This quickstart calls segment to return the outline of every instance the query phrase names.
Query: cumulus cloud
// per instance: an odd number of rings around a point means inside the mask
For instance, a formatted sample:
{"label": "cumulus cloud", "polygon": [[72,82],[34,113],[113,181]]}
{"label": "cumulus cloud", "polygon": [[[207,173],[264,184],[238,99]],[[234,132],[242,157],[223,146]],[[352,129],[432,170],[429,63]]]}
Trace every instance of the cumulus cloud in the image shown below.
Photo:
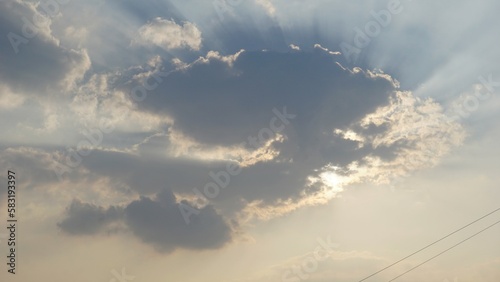
{"label": "cumulus cloud", "polygon": [[[119,228],[123,231],[130,230],[137,238],[150,245],[160,252],[170,252],[178,248],[198,250],[219,248],[232,240],[232,228],[228,223],[212,206],[208,205],[200,209],[197,208],[185,200],[178,201],[173,193],[168,189],[164,189],[153,198],[143,196],[139,199],[128,203],[125,207],[113,206],[106,208],[74,200],[66,211],[65,218],[57,225],[66,233],[72,235],[86,235],[97,234]],[[187,223],[183,212],[191,215]]]}
{"label": "cumulus cloud", "polygon": [[200,31],[195,24],[189,22],[185,22],[180,25],[172,20],[163,19],[158,17],[139,28],[139,34],[143,44],[154,45],[162,48],[166,50],[181,48],[188,48],[192,50],[200,50],[202,39]]}
{"label": "cumulus cloud", "polygon": [[62,142],[72,135],[71,130],[63,134],[58,129],[71,129],[73,124],[67,127],[62,121],[71,121],[71,113],[66,112],[67,103],[73,91],[84,78],[85,73],[90,69],[91,63],[90,56],[85,48],[74,49],[62,44],[57,34],[53,32],[54,25],[60,16],[58,4],[50,9],[58,10],[47,14],[45,4],[26,1],[0,1],[0,33],[4,35],[0,43],[0,95],[0,128],[5,134],[1,144],[20,144],[27,145],[52,144]]}
{"label": "cumulus cloud", "polygon": [[[25,192],[29,194],[34,190],[43,187],[54,186],[57,181],[56,173],[51,169],[55,167],[56,163],[53,157],[53,152],[38,148],[19,146],[11,146],[13,147],[3,148],[0,151],[0,166],[15,172],[17,177],[21,182]],[[2,198],[7,193],[7,182],[2,177],[2,182],[0,185],[0,206],[7,202]],[[57,195],[61,195],[60,191]]]}
{"label": "cumulus cloud", "polygon": [[[363,182],[386,183],[396,176],[403,176],[414,170],[435,165],[439,159],[463,141],[465,131],[459,124],[447,118],[439,104],[434,101],[415,98],[411,92],[400,91],[398,82],[384,72],[345,68],[336,61],[337,54],[319,45],[315,45],[315,52],[292,52],[288,53],[240,51],[228,56],[213,51],[191,63],[167,62],[161,59],[155,60],[153,69],[136,68],[132,75],[120,74],[111,90],[127,93],[133,86],[149,78],[153,79],[158,69],[172,67],[177,68],[164,77],[157,87],[151,90],[144,101],[128,101],[136,113],[169,120],[168,129],[145,136],[128,150],[113,152],[99,149],[83,160],[83,167],[94,174],[115,179],[142,194],[158,192],[165,186],[182,195],[192,194],[195,187],[201,190],[213,180],[209,172],[224,171],[226,163],[235,163],[242,167],[242,172],[230,180],[229,187],[210,201],[221,210],[242,221],[274,218],[305,206],[325,204],[348,184]],[[249,146],[249,140],[269,125],[275,115],[273,108],[296,115],[275,138],[256,147]]]}
{"label": "cumulus cloud", "polygon": [[17,173],[23,176],[23,182],[26,187],[30,188],[45,184],[52,183],[57,180],[56,175],[52,169],[54,167],[55,163],[52,152],[37,148],[19,146],[4,149],[0,151],[0,166],[7,168],[15,168]]}
{"label": "cumulus cloud", "polygon": [[147,111],[170,116],[175,120],[174,128],[204,144],[229,146],[244,143],[250,133],[256,133],[263,127],[268,125],[273,115],[273,107],[282,110],[285,105],[289,112],[298,115],[292,126],[296,132],[302,146],[310,145],[313,138],[332,130],[336,127],[343,127],[388,101],[389,94],[395,89],[393,82],[384,77],[370,76],[362,72],[352,72],[340,66],[330,54],[324,52],[306,53],[243,52],[223,57],[211,52],[188,66],[172,73],[163,80],[161,84],[148,95],[148,99],[137,104],[138,108]]}
{"label": "cumulus cloud", "polygon": [[300,47],[296,45],[292,44],[289,45],[289,46],[292,50],[296,51],[300,51]]}
{"label": "cumulus cloud", "polygon": [[[70,107],[80,123],[94,129],[102,119],[114,122],[115,131],[106,135],[102,142],[83,158],[80,165],[66,174],[73,180],[84,179],[89,174],[100,179],[113,179],[113,187],[126,187],[142,196],[157,193],[170,186],[174,193],[188,199],[194,198],[193,187],[201,190],[214,181],[213,174],[225,170],[227,164],[240,165],[242,172],[231,178],[226,188],[210,201],[221,213],[241,222],[257,219],[266,220],[291,212],[305,206],[324,204],[352,183],[366,182],[385,183],[395,176],[403,176],[417,169],[434,165],[464,138],[463,128],[455,122],[446,118],[441,107],[435,101],[416,99],[411,92],[400,91],[398,82],[387,74],[359,69],[347,69],[336,61],[338,55],[317,44],[314,52],[293,52],[285,53],[240,51],[226,56],[214,51],[190,63],[170,62],[155,56],[144,66],[131,67],[126,70],[92,76],[77,89]],[[276,117],[276,111],[292,114],[294,118],[275,136],[255,147],[250,145],[250,138],[257,137]],[[158,76],[159,72],[165,73],[143,101],[134,101],[129,94],[132,88]],[[64,164],[70,155],[42,150],[36,154],[45,154],[49,168]],[[159,212],[165,212],[154,199],[143,198],[133,206],[152,206]],[[39,175],[48,179],[55,179],[55,172],[40,165]],[[163,245],[150,234],[141,234],[147,242]]]}
{"label": "cumulus cloud", "polygon": [[107,209],[91,204],[81,202],[75,199],[67,209],[66,214],[67,217],[61,222],[58,225],[62,230],[70,234],[94,234],[99,232],[112,223],[120,219],[123,211],[119,208],[111,206]]}
{"label": "cumulus cloud", "polygon": [[220,248],[231,239],[231,229],[227,222],[218,214],[212,206],[207,206],[199,210],[199,213],[193,215],[187,225],[182,215],[180,205],[185,209],[191,209],[195,208],[185,201],[178,203],[172,192],[168,190],[164,190],[157,195],[155,200],[145,197],[142,198],[129,204],[125,210],[127,224],[134,233],[137,236],[147,243],[155,245],[159,250],[166,251],[170,251],[178,247],[190,249],[211,249]]}
{"label": "cumulus cloud", "polygon": [[[345,185],[365,181],[379,184],[386,183],[404,176],[413,171],[424,168],[435,166],[441,158],[455,148],[462,144],[466,136],[465,130],[460,124],[444,113],[444,109],[437,103],[431,99],[420,99],[415,97],[409,92],[397,91],[395,96],[391,98],[390,102],[387,106],[381,107],[352,126],[349,130],[337,132],[347,138],[355,141],[361,149],[368,148],[373,151],[378,151],[382,154],[368,154],[344,166],[327,166],[322,176],[328,178],[335,178],[338,184]],[[385,128],[380,133],[373,128]]]}
{"label": "cumulus cloud", "polygon": [[[72,179],[83,179],[89,173],[96,177],[113,179],[113,185],[134,190],[142,195],[161,192],[165,186],[186,198],[193,197],[193,188],[202,189],[215,180],[209,174],[224,171],[228,163],[241,165],[241,173],[231,178],[228,188],[209,201],[221,212],[241,222],[257,219],[266,220],[291,212],[302,207],[326,203],[347,185],[360,182],[385,183],[393,176],[402,176],[416,169],[435,165],[443,155],[462,142],[464,135],[463,130],[456,122],[447,120],[438,104],[431,100],[419,100],[409,92],[400,91],[398,82],[387,74],[359,69],[347,69],[337,62],[338,54],[316,44],[314,52],[251,52],[242,50],[226,56],[214,51],[188,64],[178,60],[168,61],[156,56],[145,65],[132,67],[122,71],[93,75],[76,89],[70,107],[78,122],[94,129],[102,118],[112,122],[117,130],[105,136],[105,141],[83,158],[82,165],[69,172]],[[177,246],[188,248],[205,248],[179,239],[183,231],[169,239],[154,236],[165,232],[166,227],[159,227],[150,232],[142,231],[138,218],[150,217],[150,211],[169,217],[178,203],[168,205],[155,199],[144,197],[123,208],[127,226],[142,240],[168,252]],[[95,217],[106,217],[107,209],[75,203],[69,210],[67,221],[63,221],[61,227],[79,232],[71,222],[90,219],[88,229],[92,233],[108,228]],[[275,110],[295,116],[279,134],[256,147],[250,146],[250,138],[259,134],[276,116]],[[157,78],[160,73],[164,74],[143,102],[134,101],[129,94],[132,88]],[[35,153],[44,155],[45,167],[54,167],[54,158],[64,163],[64,156],[57,152],[39,150]],[[224,226],[224,219],[209,205],[204,207],[203,219]],[[54,172],[35,162],[40,179],[54,180]],[[216,241],[217,234],[209,246],[221,246],[225,240]],[[57,118],[43,128],[53,128]],[[156,19],[151,25],[156,22],[166,24],[163,19]],[[182,218],[172,219],[173,226]]]}
{"label": "cumulus cloud", "polygon": [[0,34],[10,35],[0,42],[0,58],[2,62],[0,69],[1,84],[12,92],[30,96],[51,95],[59,95],[66,92],[80,80],[91,65],[90,59],[85,49],[77,50],[69,49],[60,45],[59,40],[52,35],[50,28],[51,19],[41,14],[34,5],[25,2],[11,1],[1,1],[0,6]]}

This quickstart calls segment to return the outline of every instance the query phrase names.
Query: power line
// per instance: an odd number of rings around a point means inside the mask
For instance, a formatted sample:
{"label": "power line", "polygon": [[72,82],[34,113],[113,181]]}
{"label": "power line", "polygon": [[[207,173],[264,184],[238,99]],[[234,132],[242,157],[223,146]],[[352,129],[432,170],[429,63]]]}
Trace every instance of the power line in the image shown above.
{"label": "power line", "polygon": [[498,221],[493,224],[485,228],[469,237],[463,240],[449,248],[443,251],[427,260],[421,263],[405,272],[394,278],[388,281],[389,282],[393,281],[400,277],[417,268],[430,261],[443,254],[452,249],[474,237],[490,228],[499,223],[500,223],[500,221]]}
{"label": "power line", "polygon": [[456,230],[451,233],[432,243],[424,247],[401,259],[370,275],[357,282],[360,282],[364,281],[369,278],[370,278],[383,271],[407,259],[424,250],[449,237],[462,230],[479,221],[483,219],[500,210],[500,208],[497,209],[483,216],[464,226]]}

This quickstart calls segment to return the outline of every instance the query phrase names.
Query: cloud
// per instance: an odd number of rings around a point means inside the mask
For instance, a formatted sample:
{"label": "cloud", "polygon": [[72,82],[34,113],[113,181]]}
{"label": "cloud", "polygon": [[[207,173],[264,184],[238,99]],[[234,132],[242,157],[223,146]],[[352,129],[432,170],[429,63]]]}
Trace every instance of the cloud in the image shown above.
{"label": "cloud", "polygon": [[29,189],[39,186],[55,182],[57,179],[55,174],[51,169],[55,163],[52,153],[39,148],[26,147],[20,146],[18,147],[11,147],[0,151],[0,166],[7,168],[12,168],[16,173],[23,176],[23,186]]}
{"label": "cloud", "polygon": [[[178,201],[173,193],[169,189],[164,189],[153,198],[143,196],[123,207],[119,206],[111,206],[106,208],[74,200],[66,210],[65,217],[58,225],[63,231],[70,235],[97,235],[105,231],[119,230],[123,231],[130,230],[137,238],[150,245],[160,252],[170,252],[178,248],[197,250],[214,249],[220,248],[232,240],[232,228],[224,218],[210,205],[198,209],[187,201]],[[188,224],[185,220],[182,211],[191,213]]]}
{"label": "cloud", "polygon": [[168,190],[164,190],[157,195],[155,200],[145,197],[142,198],[129,204],[125,210],[127,224],[134,233],[137,236],[147,243],[152,244],[162,251],[170,251],[178,247],[190,249],[212,249],[219,248],[231,240],[231,228],[212,206],[207,206],[199,210],[199,214],[193,214],[188,225],[181,214],[179,205],[182,205],[185,210],[194,208],[187,202],[178,203],[173,193]]}
{"label": "cloud", "polygon": [[[81,181],[90,175],[98,179],[111,179],[110,189],[131,190],[145,196],[160,192],[167,187],[184,199],[194,199],[193,188],[202,190],[215,181],[211,175],[225,171],[227,164],[239,165],[242,169],[238,175],[232,176],[226,188],[210,201],[222,214],[241,222],[257,219],[266,220],[289,213],[302,207],[326,203],[350,184],[362,182],[386,183],[395,177],[401,177],[415,170],[436,165],[440,158],[462,143],[464,136],[463,128],[454,121],[447,119],[440,105],[434,101],[416,99],[411,92],[400,91],[397,81],[382,72],[345,68],[336,61],[338,56],[317,44],[312,52],[257,52],[241,51],[226,56],[214,51],[190,63],[170,62],[156,56],[148,62],[149,68],[141,65],[124,70],[92,76],[77,89],[70,106],[78,122],[91,130],[103,119],[113,121],[115,132],[104,134],[101,142],[82,158],[81,165],[64,175],[73,181]],[[275,109],[294,116],[278,135],[256,147],[250,146],[249,138],[257,136],[276,118]],[[53,180],[56,174],[48,168],[55,167],[54,158],[64,165],[71,155],[59,149],[37,150],[46,156],[49,166],[41,166],[36,170],[40,177]],[[150,78],[150,83],[160,72],[173,67],[177,69],[162,76],[156,87],[149,91],[144,101],[134,101],[128,94],[133,87]],[[152,204],[141,199],[141,205]]]}
{"label": "cloud", "polygon": [[13,1],[1,1],[0,6],[0,34],[10,35],[0,42],[0,58],[2,62],[0,69],[1,82],[4,88],[8,88],[11,92],[34,97],[45,95],[57,96],[67,91],[80,80],[91,65],[90,59],[85,49],[77,50],[69,49],[61,46],[58,39],[53,36],[50,27],[51,19],[44,15],[33,5],[25,2]]}
{"label": "cloud", "polygon": [[[462,142],[465,135],[462,127],[457,122],[447,118],[441,106],[434,101],[415,98],[411,92],[400,90],[398,82],[384,72],[345,68],[336,61],[338,55],[316,44],[313,52],[292,52],[286,53],[241,51],[226,56],[213,51],[191,63],[174,62],[175,70],[164,76],[155,88],[148,92],[145,101],[134,101],[126,96],[120,96],[135,115],[150,116],[152,120],[169,120],[168,129],[160,132],[151,132],[140,140],[134,135],[136,143],[121,151],[111,151],[100,148],[84,159],[82,165],[85,170],[102,177],[110,177],[142,194],[156,193],[166,186],[179,195],[188,195],[214,181],[208,174],[224,171],[227,163],[239,164],[242,168],[241,173],[231,178],[227,188],[211,201],[221,211],[243,221],[254,218],[269,219],[285,214],[305,206],[324,204],[350,184],[362,182],[386,183],[395,177],[401,177],[415,170],[436,165],[440,158]],[[134,68],[133,76],[126,72],[115,74],[114,85],[105,85],[103,91],[129,93],[133,86],[149,78],[153,79],[160,69],[172,67],[165,59],[156,58],[152,68]],[[276,138],[258,147],[249,146],[249,140],[267,127],[275,116],[273,108],[296,115]],[[113,107],[106,107],[106,111],[113,112]],[[124,132],[120,140],[128,135]]]}
{"label": "cloud", "polygon": [[202,40],[200,31],[195,24],[189,22],[185,22],[181,25],[177,24],[172,20],[168,20],[158,17],[139,28],[139,34],[143,44],[158,46],[166,50],[181,48],[188,48],[192,50],[200,50]]}
{"label": "cloud", "polygon": [[324,47],[319,44],[314,44],[314,48],[316,49],[320,49],[332,55],[340,55],[341,53],[337,51],[335,52],[331,51]]}
{"label": "cloud", "polygon": [[338,127],[342,128],[388,101],[388,97],[395,88],[393,81],[383,77],[360,72],[353,73],[339,65],[331,55],[321,51],[312,53],[240,52],[233,55],[223,56],[210,52],[204,57],[166,77],[156,89],[152,90],[147,99],[137,103],[139,109],[172,117],[174,121],[174,128],[202,144],[227,146],[242,144],[251,133],[256,134],[263,127],[268,125],[273,115],[272,108],[281,109],[286,106],[289,112],[298,115],[291,126],[296,132],[301,146],[310,146],[313,139]]}
{"label": "cloud", "polygon": [[256,4],[260,6],[265,9],[268,15],[270,16],[274,16],[276,12],[276,8],[275,7],[271,1],[272,0],[255,0]]}
{"label": "cloud", "polygon": [[[431,99],[422,99],[414,97],[411,92],[402,92],[398,91],[387,106],[381,107],[373,113],[368,115],[352,127],[354,131],[365,138],[359,143],[367,144],[375,150],[381,148],[386,154],[390,153],[393,157],[385,160],[382,156],[368,155],[359,161],[353,162],[343,173],[350,175],[350,181],[358,181],[365,179],[375,183],[388,183],[396,178],[404,176],[413,171],[434,166],[448,153],[462,144],[466,136],[466,130],[452,117],[446,115],[442,106]],[[372,133],[362,132],[371,126],[387,128],[384,132]]]}
{"label": "cloud", "polygon": [[74,123],[67,127],[60,120],[71,120],[70,113],[65,112],[66,106],[72,91],[84,78],[85,73],[91,68],[91,60],[85,48],[73,49],[61,43],[57,34],[53,33],[54,25],[60,15],[58,11],[61,6],[57,3],[49,9],[55,9],[48,14],[44,11],[47,3],[38,3],[17,1],[0,1],[0,34],[4,34],[0,42],[0,102],[0,129],[6,134],[0,143],[4,144],[20,144],[27,145],[54,144],[71,138],[71,131],[58,135],[57,129],[71,129]]}
{"label": "cloud", "polygon": [[295,51],[300,51],[300,47],[296,45],[292,44],[289,45],[290,49],[291,49]]}
{"label": "cloud", "polygon": [[94,205],[74,200],[67,209],[66,214],[66,218],[61,222],[58,225],[64,232],[75,235],[80,234],[94,234],[99,232],[112,223],[120,219],[124,210],[112,206],[107,209]]}
{"label": "cloud", "polygon": [[25,100],[25,99],[26,98],[21,95],[17,94],[11,92],[7,87],[0,85],[0,108],[3,109],[14,109],[22,105]]}

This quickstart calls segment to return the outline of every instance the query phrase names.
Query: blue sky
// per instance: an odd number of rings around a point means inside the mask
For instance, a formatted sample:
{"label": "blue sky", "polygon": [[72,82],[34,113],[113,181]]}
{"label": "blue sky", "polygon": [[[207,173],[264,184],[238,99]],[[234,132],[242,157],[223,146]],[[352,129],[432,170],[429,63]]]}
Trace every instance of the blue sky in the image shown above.
{"label": "blue sky", "polygon": [[[339,1],[229,0],[201,1],[154,0],[148,1],[0,0],[0,148],[1,179],[0,208],[7,210],[7,169],[18,173],[19,267],[15,277],[3,270],[0,275],[12,281],[119,281],[162,281],[357,281],[489,212],[498,208],[497,166],[500,74],[498,44],[498,2],[382,0]],[[494,227],[403,276],[397,281],[499,281],[500,273],[499,227]],[[366,281],[388,281],[496,221],[496,214]],[[2,241],[1,255],[8,250]]]}

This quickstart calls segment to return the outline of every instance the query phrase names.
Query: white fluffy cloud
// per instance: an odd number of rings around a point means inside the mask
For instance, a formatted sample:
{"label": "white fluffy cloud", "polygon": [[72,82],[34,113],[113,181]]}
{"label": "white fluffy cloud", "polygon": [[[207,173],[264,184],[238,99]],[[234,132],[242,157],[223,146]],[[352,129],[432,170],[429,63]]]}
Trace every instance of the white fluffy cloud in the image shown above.
{"label": "white fluffy cloud", "polygon": [[192,50],[199,50],[201,46],[202,42],[201,32],[200,31],[195,24],[189,22],[185,22],[180,25],[172,20],[163,19],[158,17],[139,28],[139,34],[143,44],[151,45],[155,45],[167,50],[181,48],[188,48]]}
{"label": "white fluffy cloud", "polygon": [[274,16],[276,9],[272,2],[269,0],[256,0],[256,3],[266,10],[266,11],[270,16]]}

